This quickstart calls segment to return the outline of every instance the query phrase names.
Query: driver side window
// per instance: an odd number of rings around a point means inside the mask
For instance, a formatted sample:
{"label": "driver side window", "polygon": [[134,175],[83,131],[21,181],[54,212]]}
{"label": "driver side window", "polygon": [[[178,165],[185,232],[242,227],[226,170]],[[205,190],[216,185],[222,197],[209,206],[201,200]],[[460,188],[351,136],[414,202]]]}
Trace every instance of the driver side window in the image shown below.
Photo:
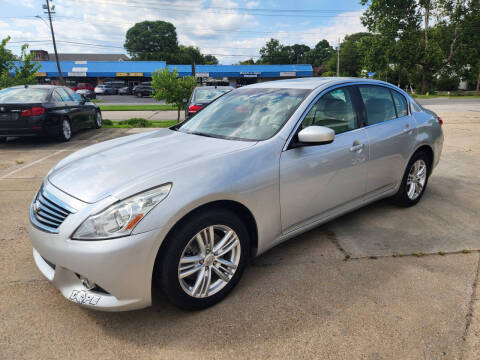
{"label": "driver side window", "polygon": [[350,89],[346,87],[342,87],[331,91],[323,95],[311,109],[304,119],[301,126],[302,129],[312,125],[328,127],[335,131],[335,134],[338,134],[355,129],[357,126],[357,118],[355,108],[353,102],[353,96]]}

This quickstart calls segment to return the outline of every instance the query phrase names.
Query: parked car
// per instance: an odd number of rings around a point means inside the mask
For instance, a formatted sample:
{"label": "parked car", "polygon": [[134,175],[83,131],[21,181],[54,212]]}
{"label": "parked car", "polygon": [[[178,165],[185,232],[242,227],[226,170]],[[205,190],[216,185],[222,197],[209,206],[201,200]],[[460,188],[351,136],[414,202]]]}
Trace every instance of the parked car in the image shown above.
{"label": "parked car", "polygon": [[124,87],[123,87],[119,89],[118,90],[118,94],[121,95],[132,95],[133,91],[132,87],[126,86]]}
{"label": "parked car", "polygon": [[194,89],[187,103],[185,111],[185,119],[187,119],[195,114],[199,111],[205,106],[220,96],[234,89],[230,86],[201,86]]}
{"label": "parked car", "polygon": [[88,83],[79,83],[74,86],[73,86],[70,88],[74,91],[81,90],[89,90],[93,92],[94,92],[94,86],[92,84]]}
{"label": "parked car", "polygon": [[288,239],[341,215],[377,200],[389,197],[397,204],[408,207],[417,204],[421,199],[433,170],[439,161],[443,145],[442,120],[432,112],[423,108],[399,88],[385,82],[350,78],[304,78],[254,84],[234,90],[219,98],[190,119],[171,128],[119,138],[85,148],[61,160],[48,174],[33,200],[30,213],[30,234],[35,262],[40,270],[69,300],[90,308],[113,311],[137,309],[151,305],[152,284],[158,284],[172,303],[185,309],[201,309],[219,302],[233,289],[240,279],[250,256],[255,256]]}
{"label": "parked car", "polygon": [[69,141],[73,132],[86,128],[100,128],[102,124],[102,113],[96,104],[87,101],[68,87],[45,85],[32,85],[30,86],[17,86],[0,90],[0,139],[5,141],[7,137],[13,137],[39,135],[55,136],[62,141]]}
{"label": "parked car", "polygon": [[96,97],[96,96],[95,92],[88,89],[80,89],[75,92],[78,94],[79,94],[89,100],[95,99]]}
{"label": "parked car", "polygon": [[153,94],[153,90],[151,86],[151,82],[142,82],[142,83],[134,87],[133,92],[135,96],[140,97],[146,96],[150,96]]}
{"label": "parked car", "polygon": [[94,90],[95,94],[100,95],[115,95],[117,91],[112,87],[109,85],[105,85],[97,85]]}

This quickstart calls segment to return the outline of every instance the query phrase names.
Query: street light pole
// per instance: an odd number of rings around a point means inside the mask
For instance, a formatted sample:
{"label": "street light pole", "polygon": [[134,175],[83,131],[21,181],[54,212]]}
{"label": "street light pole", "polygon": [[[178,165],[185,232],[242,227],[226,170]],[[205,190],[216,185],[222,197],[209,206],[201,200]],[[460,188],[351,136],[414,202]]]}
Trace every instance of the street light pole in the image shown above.
{"label": "street light pole", "polygon": [[46,12],[48,15],[50,26],[51,33],[53,44],[57,68],[59,76],[59,80],[61,85],[65,85],[65,84],[61,70],[57,50],[55,38],[51,14],[55,7],[53,6],[51,10],[49,1],[51,0],[46,0],[46,4],[42,6]]}

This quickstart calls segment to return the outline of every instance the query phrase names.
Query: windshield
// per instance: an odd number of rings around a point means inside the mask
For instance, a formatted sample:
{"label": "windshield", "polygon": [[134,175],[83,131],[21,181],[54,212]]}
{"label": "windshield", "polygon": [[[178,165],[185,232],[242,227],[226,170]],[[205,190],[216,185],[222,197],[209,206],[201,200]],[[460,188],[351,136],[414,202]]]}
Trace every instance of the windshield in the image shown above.
{"label": "windshield", "polygon": [[0,102],[7,103],[16,103],[39,102],[44,102],[47,98],[49,94],[50,90],[47,88],[28,88],[22,87],[20,88],[9,88],[0,90]]}
{"label": "windshield", "polygon": [[212,101],[217,98],[224,93],[230,91],[231,89],[208,88],[207,88],[197,88],[195,91],[193,100],[194,102],[207,103]]}
{"label": "windshield", "polygon": [[233,91],[219,98],[179,127],[179,131],[217,137],[259,141],[270,138],[284,125],[310,90],[299,89],[247,88],[242,88]]}

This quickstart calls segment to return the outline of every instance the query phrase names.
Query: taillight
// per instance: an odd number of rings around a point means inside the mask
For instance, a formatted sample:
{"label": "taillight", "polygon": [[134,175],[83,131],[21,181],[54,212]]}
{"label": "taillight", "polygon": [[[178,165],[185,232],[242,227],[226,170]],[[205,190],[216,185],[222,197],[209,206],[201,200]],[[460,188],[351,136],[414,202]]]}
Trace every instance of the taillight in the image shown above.
{"label": "taillight", "polygon": [[441,117],[437,117],[438,122],[441,127],[443,125],[443,121]]}
{"label": "taillight", "polygon": [[188,111],[189,114],[193,114],[200,110],[201,108],[202,110],[202,105],[193,104],[189,106]]}
{"label": "taillight", "polygon": [[43,107],[31,107],[33,108],[26,109],[21,111],[21,116],[27,117],[28,116],[37,116],[41,115],[45,113],[45,108]]}

